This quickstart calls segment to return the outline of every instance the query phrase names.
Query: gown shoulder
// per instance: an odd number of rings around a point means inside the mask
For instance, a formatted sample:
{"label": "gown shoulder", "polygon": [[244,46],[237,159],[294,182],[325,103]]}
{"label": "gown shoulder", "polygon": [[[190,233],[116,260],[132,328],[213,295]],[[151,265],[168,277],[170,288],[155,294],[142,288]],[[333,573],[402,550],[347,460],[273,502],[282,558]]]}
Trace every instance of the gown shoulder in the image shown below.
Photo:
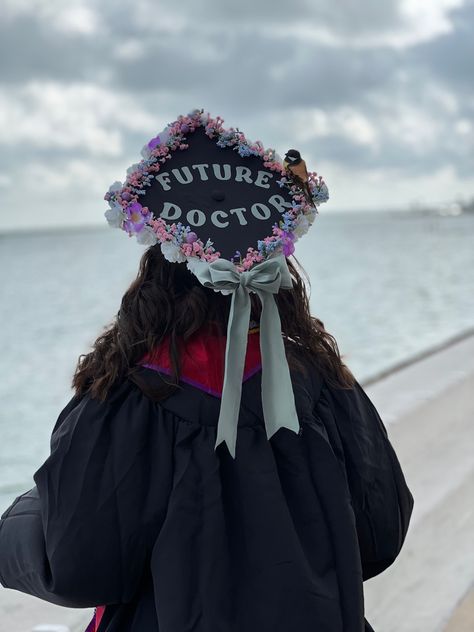
{"label": "gown shoulder", "polygon": [[361,556],[364,581],[379,574],[395,561],[405,540],[414,507],[414,498],[405,478],[400,462],[385,426],[377,409],[360,383],[356,379],[352,388],[335,388],[322,379],[318,397],[313,410],[312,420],[326,436],[344,473],[350,493],[355,516]]}
{"label": "gown shoulder", "polygon": [[17,498],[3,514],[0,523],[0,581],[4,587],[15,589],[63,606],[84,608],[102,604],[130,601],[137,590],[152,548],[157,529],[165,514],[173,477],[173,444],[179,418],[147,398],[133,382],[125,380],[110,391],[104,402],[94,399],[89,394],[73,396],[58,416],[51,435],[49,456],[33,475],[35,486]]}

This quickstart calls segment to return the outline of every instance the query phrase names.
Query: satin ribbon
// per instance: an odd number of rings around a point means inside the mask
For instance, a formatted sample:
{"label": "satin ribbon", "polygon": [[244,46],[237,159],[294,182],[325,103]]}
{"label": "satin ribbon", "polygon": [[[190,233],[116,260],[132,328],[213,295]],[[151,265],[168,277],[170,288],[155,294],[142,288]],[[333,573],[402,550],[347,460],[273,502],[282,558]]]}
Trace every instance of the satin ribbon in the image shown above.
{"label": "satin ribbon", "polygon": [[286,427],[298,433],[300,428],[296,410],[289,369],[285,353],[278,308],[273,297],[281,288],[292,288],[292,281],[285,256],[281,255],[261,262],[248,271],[239,272],[233,263],[224,259],[218,259],[211,263],[201,260],[193,261],[189,268],[204,286],[225,293],[232,293],[227,333],[224,380],[215,448],[223,441],[227,444],[230,453],[235,459],[235,451],[242,386],[251,310],[250,291],[257,293],[262,305],[260,321],[260,346],[262,365],[262,403],[266,433],[268,440],[280,427]]}

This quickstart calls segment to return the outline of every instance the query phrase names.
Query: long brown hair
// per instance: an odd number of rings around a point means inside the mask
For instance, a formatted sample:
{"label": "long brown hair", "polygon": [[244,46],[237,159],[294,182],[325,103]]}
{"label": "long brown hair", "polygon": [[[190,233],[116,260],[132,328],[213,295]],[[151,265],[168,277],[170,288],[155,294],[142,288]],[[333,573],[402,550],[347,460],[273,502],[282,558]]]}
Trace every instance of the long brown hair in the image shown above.
{"label": "long brown hair", "polygon": [[[90,353],[80,355],[71,385],[78,396],[88,391],[92,397],[104,401],[111,386],[124,379],[131,379],[155,402],[166,397],[179,388],[180,366],[179,346],[210,321],[217,324],[220,332],[225,335],[231,297],[204,287],[187,268],[185,263],[169,263],[161,253],[160,243],[146,249],[141,258],[137,276],[123,296],[119,311],[112,322],[96,340]],[[304,371],[304,359],[316,365],[330,384],[340,388],[352,388],[355,378],[342,360],[335,338],[325,330],[323,322],[311,314],[305,282],[297,269],[302,271],[310,288],[309,278],[295,257],[295,264],[287,258],[288,267],[293,280],[293,289],[282,289],[275,297],[279,311],[286,353],[290,368]],[[139,361],[161,343],[168,336],[172,375],[162,386],[153,387],[141,378]],[[261,310],[260,302],[256,294],[251,293],[251,318],[258,323]]]}

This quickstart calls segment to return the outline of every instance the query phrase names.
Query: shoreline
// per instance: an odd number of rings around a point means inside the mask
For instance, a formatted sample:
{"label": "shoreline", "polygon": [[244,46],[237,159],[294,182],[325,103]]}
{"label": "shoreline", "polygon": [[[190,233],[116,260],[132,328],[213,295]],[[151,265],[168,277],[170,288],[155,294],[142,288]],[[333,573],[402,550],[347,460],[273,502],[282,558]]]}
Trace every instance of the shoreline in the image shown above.
{"label": "shoreline", "polygon": [[411,355],[404,360],[397,362],[390,366],[375,373],[360,381],[363,388],[367,388],[376,383],[402,370],[436,354],[441,351],[447,349],[453,345],[474,336],[474,327],[470,327],[450,337],[438,344]]}

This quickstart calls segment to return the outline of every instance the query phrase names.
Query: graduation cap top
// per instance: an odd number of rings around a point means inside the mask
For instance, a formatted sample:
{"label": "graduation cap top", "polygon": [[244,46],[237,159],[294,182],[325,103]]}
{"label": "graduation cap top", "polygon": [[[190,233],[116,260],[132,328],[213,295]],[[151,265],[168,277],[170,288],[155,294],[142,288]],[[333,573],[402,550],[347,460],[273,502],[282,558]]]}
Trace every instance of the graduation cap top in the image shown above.
{"label": "graduation cap top", "polygon": [[250,312],[249,292],[257,292],[262,302],[260,333],[262,364],[262,400],[268,439],[282,425],[298,431],[299,427],[281,333],[281,324],[273,295],[281,288],[291,288],[292,284],[285,258],[293,253],[295,241],[308,231],[318,213],[317,206],[328,200],[328,189],[322,177],[308,170],[298,150],[290,149],[282,160],[273,149],[265,149],[260,141],[250,142],[239,128],[224,129],[222,117],[213,118],[202,110],[194,110],[185,116],[181,115],[141,149],[142,160],[128,168],[125,183],[116,181],[104,196],[111,207],[104,213],[109,225],[122,229],[143,245],[153,245],[158,242],[165,257],[171,262],[184,262],[205,287],[233,295],[228,327],[224,382],[216,445],[225,440],[234,458],[242,377]]}

